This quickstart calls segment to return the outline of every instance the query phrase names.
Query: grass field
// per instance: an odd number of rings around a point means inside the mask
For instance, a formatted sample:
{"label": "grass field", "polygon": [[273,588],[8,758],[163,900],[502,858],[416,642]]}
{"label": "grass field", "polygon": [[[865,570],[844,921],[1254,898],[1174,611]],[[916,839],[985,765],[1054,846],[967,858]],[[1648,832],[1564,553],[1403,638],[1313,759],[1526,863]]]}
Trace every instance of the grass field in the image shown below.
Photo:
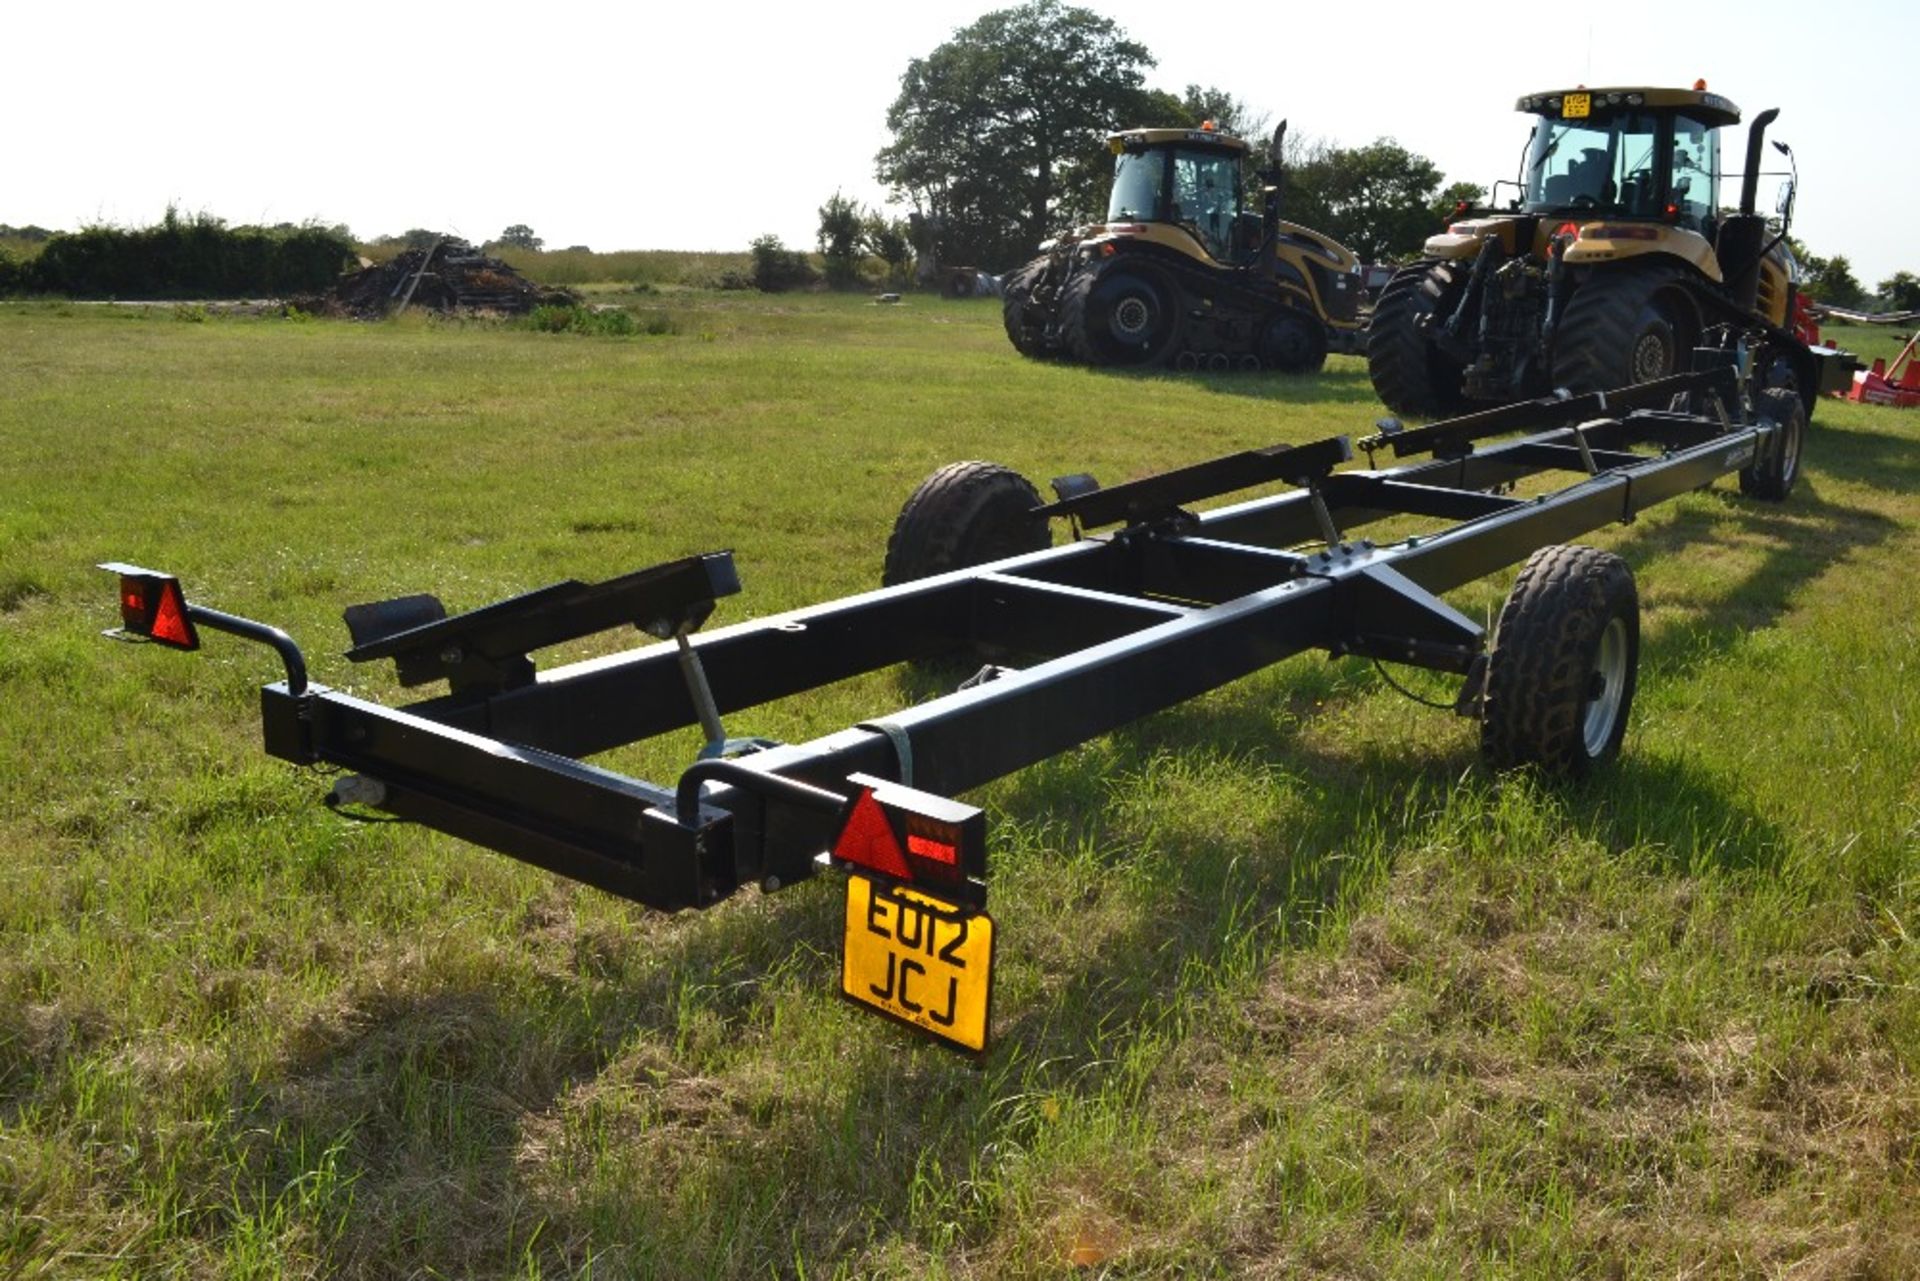
{"label": "grass field", "polygon": [[[1337,357],[1321,377],[1132,377],[1023,362],[1005,345],[994,304],[691,293],[670,294],[677,333],[618,340],[425,322],[354,325],[41,305],[0,306],[0,1272],[25,1277],[1041,1276],[1903,1278],[1920,1275],[1920,414],[1823,404],[1799,491],[1782,507],[1743,500],[1729,480],[1592,538],[1634,564],[1646,613],[1641,690],[1622,760],[1585,786],[1557,790],[1483,771],[1470,724],[1405,702],[1362,663],[1305,656],[988,787],[1000,969],[994,1053],[979,1068],[849,1007],[834,995],[839,887],[827,881],[666,918],[412,826],[347,826],[317,805],[327,782],[261,755],[253,689],[275,673],[263,652],[217,636],[195,657],[108,643],[114,587],[92,564],[120,558],[179,572],[197,600],[289,627],[326,683],[393,697],[390,675],[344,664],[343,605],[431,589],[458,610],[566,576],[594,580],[688,552],[734,547],[745,586],[716,624],[872,586],[894,512],[921,476],[954,458],[991,457],[1038,479],[1084,469],[1110,482],[1231,448],[1366,430],[1378,412],[1360,361]],[[889,671],[729,720],[729,731],[797,740],[885,712],[918,687]],[[615,755],[616,767],[670,780],[697,745],[688,734]],[[1510,575],[1455,594],[1469,614],[1495,610]],[[1842,335],[1886,355],[1891,335]]]}

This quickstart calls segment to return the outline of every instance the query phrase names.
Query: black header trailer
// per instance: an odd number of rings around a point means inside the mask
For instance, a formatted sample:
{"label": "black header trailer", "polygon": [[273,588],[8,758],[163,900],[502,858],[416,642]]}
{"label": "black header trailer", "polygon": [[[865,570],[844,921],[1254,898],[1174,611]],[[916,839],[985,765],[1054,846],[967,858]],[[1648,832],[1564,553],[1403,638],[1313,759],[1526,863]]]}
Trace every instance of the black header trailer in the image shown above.
{"label": "black header trailer", "polygon": [[[1459,712],[1478,718],[1490,763],[1580,774],[1617,752],[1633,695],[1639,620],[1631,575],[1618,557],[1565,541],[1735,472],[1749,495],[1784,499],[1797,476],[1805,413],[1791,389],[1748,391],[1728,352],[1700,350],[1697,370],[1618,391],[1519,403],[1406,430],[1390,419],[1360,444],[1372,465],[1357,469],[1348,437],[1252,450],[1105,489],[1086,476],[1062,477],[1048,503],[1018,473],[977,461],[942,468],[912,495],[893,530],[882,589],[696,634],[719,598],[740,590],[730,552],[696,555],[597,584],[561,583],[461,614],[426,594],[347,609],[352,662],[392,659],[403,687],[445,682],[444,692],[393,708],[317,684],[285,632],[189,601],[173,576],[119,564],[123,634],[193,649],[200,630],[220,630],[273,646],[286,675],[260,691],[266,750],[284,760],[341,768],[328,803],[413,820],[657,909],[708,908],[750,883],[775,892],[831,867],[850,872],[842,991],[867,1006],[976,1052],[987,1046],[992,948],[985,815],[951,797],[1307,649],[1460,673]],[[888,665],[983,654],[1001,658],[949,693],[800,744],[728,738],[722,717]],[[697,724],[708,746],[672,784],[656,784],[586,763],[593,754]],[[1441,594],[1526,559],[1492,640]],[[539,672],[531,651],[629,624],[656,643]],[[1375,544],[1353,532],[1394,515],[1428,518],[1427,531]],[[1186,505],[1275,481],[1294,489],[1196,514]],[[1521,497],[1515,484],[1551,474],[1564,486]],[[1068,521],[1074,540],[1050,546],[1049,519]]]}

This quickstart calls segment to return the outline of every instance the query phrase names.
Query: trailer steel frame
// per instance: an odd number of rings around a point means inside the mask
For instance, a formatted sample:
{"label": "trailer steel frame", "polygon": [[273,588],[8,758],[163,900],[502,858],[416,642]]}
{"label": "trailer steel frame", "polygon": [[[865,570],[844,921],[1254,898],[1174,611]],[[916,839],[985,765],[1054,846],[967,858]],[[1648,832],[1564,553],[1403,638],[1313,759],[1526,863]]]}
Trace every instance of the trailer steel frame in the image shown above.
{"label": "trailer steel frame", "polygon": [[[1256,450],[1105,490],[1071,477],[1042,512],[1110,533],[691,636],[718,598],[738,589],[728,552],[690,558],[595,586],[563,584],[449,619],[429,597],[349,610],[358,660],[394,658],[404,685],[447,678],[450,692],[394,708],[308,681],[298,648],[277,629],[188,603],[191,620],[274,645],[289,673],[260,692],[266,750],[280,759],[352,771],[334,797],[415,821],[657,909],[707,908],[750,882],[775,891],[819,872],[848,812],[850,775],[948,798],[1308,649],[1359,655],[1468,674],[1486,649],[1485,630],[1439,595],[1550,546],[1710,483],[1778,446],[1779,423],[1752,419],[1731,362],[1617,392],[1525,402],[1405,431],[1390,422],[1361,446],[1405,461],[1383,468],[1336,470],[1353,453],[1346,438]],[[1032,664],[813,740],[694,763],[670,788],[595,766],[580,758],[698,723],[718,742],[718,717],[865,672],[978,648],[1037,656]],[[630,622],[662,643],[536,673],[528,650]],[[1399,514],[1439,519],[1441,528],[1378,545],[1350,532]],[[971,908],[985,903],[984,837],[948,896]],[[1183,505],[1277,479],[1300,488],[1195,514]],[[1545,473],[1572,473],[1571,484],[1536,496],[1514,496],[1512,483]]]}

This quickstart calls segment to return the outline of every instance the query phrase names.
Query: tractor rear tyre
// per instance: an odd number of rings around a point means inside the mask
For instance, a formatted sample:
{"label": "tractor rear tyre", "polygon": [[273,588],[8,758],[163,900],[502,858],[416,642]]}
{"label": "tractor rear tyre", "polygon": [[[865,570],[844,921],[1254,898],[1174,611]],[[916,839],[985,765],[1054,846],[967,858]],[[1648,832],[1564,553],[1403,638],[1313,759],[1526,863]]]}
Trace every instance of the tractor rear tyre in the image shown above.
{"label": "tractor rear tyre", "polygon": [[1630,569],[1617,555],[1584,546],[1556,545],[1536,551],[1524,565],[1501,612],[1487,666],[1482,702],[1482,752],[1496,770],[1532,766],[1550,775],[1582,777],[1618,753],[1636,687],[1639,631],[1637,594]]}
{"label": "tractor rear tyre", "polygon": [[1698,314],[1677,268],[1622,266],[1596,270],[1576,289],[1554,334],[1553,385],[1576,394],[1610,390],[1663,377],[1687,369],[1699,331]]}
{"label": "tractor rear tyre", "polygon": [[1316,318],[1291,309],[1275,311],[1267,320],[1260,331],[1258,358],[1262,364],[1285,373],[1300,374],[1317,372],[1324,367],[1328,352],[1326,329]]}
{"label": "tractor rear tyre", "polygon": [[1761,391],[1755,408],[1758,419],[1776,424],[1779,429],[1766,447],[1757,453],[1752,463],[1738,473],[1740,489],[1747,496],[1779,502],[1789,496],[1797,480],[1806,426],[1805,402],[1792,387],[1774,387]]}
{"label": "tractor rear tyre", "polygon": [[1453,263],[1426,260],[1399,269],[1383,289],[1373,312],[1366,348],[1370,379],[1382,402],[1394,413],[1430,417],[1441,416],[1464,408],[1461,366],[1433,345],[1425,326],[1436,317],[1444,320],[1457,305],[1466,283],[1461,268]]}
{"label": "tractor rear tyre", "polygon": [[950,464],[933,473],[915,491],[900,511],[888,542],[882,584],[892,586],[1045,548],[1051,543],[1047,520],[1032,511],[1043,501],[1031,483],[1014,470],[990,462],[969,461]]}
{"label": "tractor rear tyre", "polygon": [[1061,306],[1061,332],[1068,351],[1079,361],[1094,365],[1155,366],[1165,362],[1177,348],[1181,325],[1177,289],[1164,272],[1148,264],[1120,261],[1097,272],[1080,275],[1066,287]]}
{"label": "tractor rear tyre", "polygon": [[1044,340],[1029,306],[1032,288],[1046,269],[1049,260],[1043,257],[1031,262],[1008,276],[1003,286],[1003,322],[1008,339],[1017,351],[1028,357],[1038,358],[1049,354]]}

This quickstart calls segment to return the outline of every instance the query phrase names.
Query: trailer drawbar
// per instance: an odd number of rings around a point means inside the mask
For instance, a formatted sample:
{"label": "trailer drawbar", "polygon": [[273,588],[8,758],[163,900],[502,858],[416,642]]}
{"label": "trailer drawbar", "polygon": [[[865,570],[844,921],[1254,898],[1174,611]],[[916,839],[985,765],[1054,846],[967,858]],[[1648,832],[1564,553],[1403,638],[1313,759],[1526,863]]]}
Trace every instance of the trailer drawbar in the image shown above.
{"label": "trailer drawbar", "polygon": [[[458,615],[427,594],[347,608],[351,662],[392,659],[402,687],[446,683],[422,700],[391,708],[311,681],[300,649],[284,631],[190,601],[175,576],[118,563],[122,636],[193,650],[209,630],[273,647],[286,672],[260,693],[266,751],[291,762],[340,768],[328,804],[419,822],[655,909],[712,907],[749,882],[774,892],[829,869],[847,873],[840,990],[850,999],[965,1051],[989,1046],[995,931],[987,906],[988,845],[984,812],[951,797],[1308,649],[1443,670],[1464,677],[1455,710],[1477,719],[1491,765],[1581,775],[1617,753],[1634,693],[1639,633],[1634,579],[1620,557],[1565,541],[1735,472],[1748,495],[1783,500],[1797,478],[1806,415],[1792,389],[1746,386],[1734,352],[1700,349],[1694,371],[1606,393],[1542,398],[1410,428],[1383,419],[1356,468],[1349,437],[1251,450],[1104,489],[1086,475],[1055,480],[1051,503],[1012,470],[972,461],[936,471],[907,501],[891,534],[882,589],[698,634],[718,599],[740,590],[729,551],[687,557],[596,584],[567,581]],[[722,716],[890,665],[986,653],[1019,665],[988,664],[952,692],[801,744],[726,737]],[[707,747],[670,787],[597,767],[583,757],[697,724]],[[1525,559],[1492,637],[1440,594]],[[536,672],[533,650],[630,625],[655,642],[609,656]],[[1392,516],[1430,519],[1427,530],[1375,544],[1351,532]],[[1291,490],[1196,513],[1187,505],[1275,481]],[[1559,473],[1568,483],[1521,496],[1515,483]],[[1052,546],[1053,519],[1067,522],[1073,539]]]}

